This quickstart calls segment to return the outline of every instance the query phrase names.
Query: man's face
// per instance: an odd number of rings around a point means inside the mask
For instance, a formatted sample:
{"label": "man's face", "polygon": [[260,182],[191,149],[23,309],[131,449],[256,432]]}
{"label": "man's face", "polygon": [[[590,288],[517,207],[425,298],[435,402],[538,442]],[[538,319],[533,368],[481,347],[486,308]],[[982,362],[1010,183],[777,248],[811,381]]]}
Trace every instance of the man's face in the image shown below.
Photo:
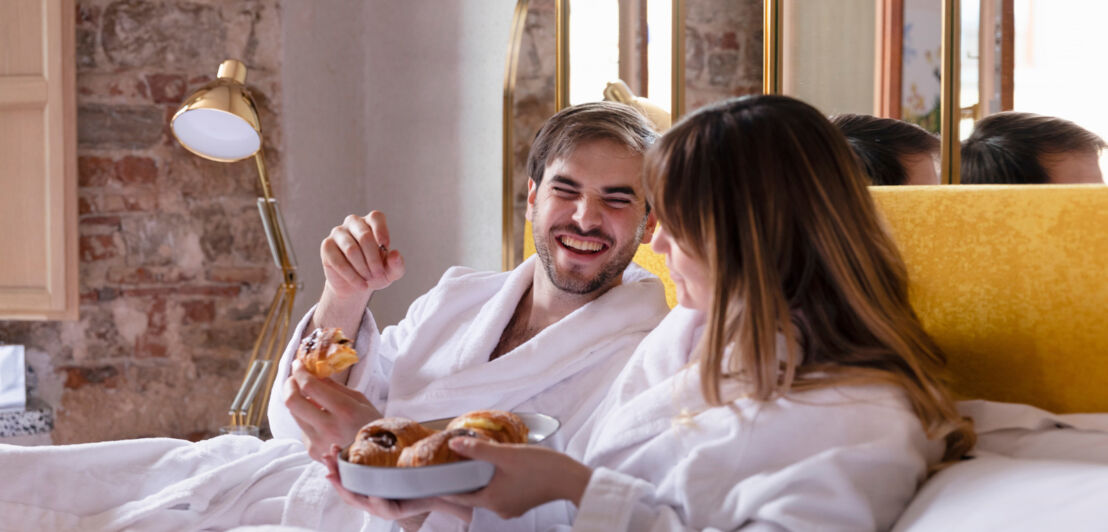
{"label": "man's face", "polygon": [[633,257],[639,244],[649,242],[654,228],[654,216],[646,214],[646,205],[641,186],[642,156],[611,140],[602,139],[582,143],[566,156],[549,161],[540,186],[529,183],[527,218],[532,221],[535,246],[548,278],[558,290],[575,294],[586,294],[599,290],[605,290],[619,283],[624,269]]}
{"label": "man's face", "polygon": [[1099,152],[1091,151],[1073,151],[1052,155],[1048,154],[1040,157],[1040,161],[1047,173],[1051,184],[1105,184],[1099,165]]}

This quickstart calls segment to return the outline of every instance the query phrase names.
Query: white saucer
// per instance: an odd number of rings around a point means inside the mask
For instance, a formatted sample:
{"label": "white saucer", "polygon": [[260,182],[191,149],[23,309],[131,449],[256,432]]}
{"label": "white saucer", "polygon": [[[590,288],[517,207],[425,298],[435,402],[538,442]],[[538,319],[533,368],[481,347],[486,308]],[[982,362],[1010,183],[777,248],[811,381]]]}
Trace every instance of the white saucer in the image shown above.
{"label": "white saucer", "polygon": [[[354,464],[347,461],[347,448],[339,454],[338,465],[341,482],[350,491],[370,496],[392,499],[404,499],[419,498],[473,491],[485,487],[492,477],[496,467],[485,461],[471,460],[413,468],[377,467]],[[528,443],[539,443],[555,432],[561,424],[558,420],[545,414],[515,412],[529,427]],[[454,418],[444,418],[420,423],[431,429],[441,430]]]}

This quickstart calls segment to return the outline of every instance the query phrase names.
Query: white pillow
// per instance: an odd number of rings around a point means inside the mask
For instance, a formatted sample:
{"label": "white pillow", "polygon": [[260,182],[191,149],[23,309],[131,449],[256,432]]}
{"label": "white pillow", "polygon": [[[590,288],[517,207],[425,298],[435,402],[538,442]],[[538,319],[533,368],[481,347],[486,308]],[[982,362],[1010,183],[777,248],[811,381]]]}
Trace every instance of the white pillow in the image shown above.
{"label": "white pillow", "polygon": [[1056,460],[1019,459],[984,453],[977,457],[948,467],[927,481],[897,522],[893,531],[973,531],[992,530],[1021,531],[1064,530],[1068,531],[1103,530],[1108,526],[1108,465]]}

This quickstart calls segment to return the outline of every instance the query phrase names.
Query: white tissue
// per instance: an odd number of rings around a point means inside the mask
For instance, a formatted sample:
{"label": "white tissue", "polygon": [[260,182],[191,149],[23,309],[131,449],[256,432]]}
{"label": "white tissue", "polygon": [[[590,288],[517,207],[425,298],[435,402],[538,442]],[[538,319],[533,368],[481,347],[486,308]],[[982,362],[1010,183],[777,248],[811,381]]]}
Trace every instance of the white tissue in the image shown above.
{"label": "white tissue", "polygon": [[0,410],[24,410],[26,403],[26,392],[24,346],[20,345],[0,345]]}

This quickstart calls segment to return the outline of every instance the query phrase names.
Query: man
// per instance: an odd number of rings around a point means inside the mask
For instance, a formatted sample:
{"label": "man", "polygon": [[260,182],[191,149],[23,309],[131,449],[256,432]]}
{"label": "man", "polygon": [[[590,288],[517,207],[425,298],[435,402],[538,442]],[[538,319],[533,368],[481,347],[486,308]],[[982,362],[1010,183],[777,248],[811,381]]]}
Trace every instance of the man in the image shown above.
{"label": "man", "polygon": [[1068,120],[1022,112],[1003,112],[988,116],[977,123],[971,135],[961,145],[961,183],[969,184],[1104,184],[1099,164],[1099,153],[1108,145],[1097,135]]}
{"label": "man", "polygon": [[[642,116],[625,105],[599,102],[569,108],[552,117],[538,133],[528,159],[529,184],[526,216],[533,224],[536,255],[511,272],[492,273],[452,267],[432,290],[415,301],[400,324],[380,332],[365,306],[372,295],[404,275],[404,258],[391,245],[385,215],[350,216],[320,245],[326,280],[320,303],[301,322],[282,359],[268,412],[275,437],[302,437],[310,454],[318,460],[333,444],[348,445],[360,427],[384,414],[421,420],[447,417],[486,408],[545,412],[561,420],[561,428],[546,444],[560,450],[580,427],[642,337],[667,313],[660,281],[636,266],[627,267],[640,243],[649,243],[655,224],[641,188],[642,153],[656,136]],[[300,337],[313,328],[338,326],[355,338],[360,361],[348,373],[331,380],[318,379],[291,361]],[[433,513],[424,526],[435,531],[462,525],[460,520]],[[557,504],[536,511],[565,511]]]}
{"label": "man", "polygon": [[[343,503],[325,476],[327,468],[311,459],[332,444],[347,445],[361,424],[383,414],[425,419],[445,417],[480,408],[515,409],[548,413],[563,423],[549,443],[560,450],[582,424],[641,339],[667,313],[661,281],[629,262],[638,244],[649,241],[655,228],[640,185],[642,153],[655,137],[643,117],[625,105],[597,103],[567,109],[550,120],[537,136],[529,162],[528,217],[533,221],[540,260],[532,259],[510,272],[496,273],[450,268],[437,286],[416,301],[402,322],[379,333],[365,305],[370,295],[403,275],[403,259],[390,245],[385,216],[350,217],[320,246],[327,279],[321,302],[301,323],[284,356],[269,411],[274,440],[263,441],[249,436],[223,436],[195,443],[168,437],[53,447],[0,446],[0,467],[10,480],[0,484],[0,528],[20,530],[172,530],[229,529],[239,525],[281,524],[313,530],[343,530],[394,526]],[[361,361],[337,381],[316,379],[290,363],[301,334],[309,327],[339,325],[356,337]],[[456,528],[462,521],[434,513],[413,523],[432,530]],[[505,523],[486,513],[474,516],[473,530],[490,530]],[[553,503],[534,512],[566,511]]]}
{"label": "man", "polygon": [[831,121],[843,132],[857,159],[873,185],[938,185],[940,180],[936,169],[940,155],[940,139],[920,126],[905,121],[858,114],[843,114],[832,117]]}

